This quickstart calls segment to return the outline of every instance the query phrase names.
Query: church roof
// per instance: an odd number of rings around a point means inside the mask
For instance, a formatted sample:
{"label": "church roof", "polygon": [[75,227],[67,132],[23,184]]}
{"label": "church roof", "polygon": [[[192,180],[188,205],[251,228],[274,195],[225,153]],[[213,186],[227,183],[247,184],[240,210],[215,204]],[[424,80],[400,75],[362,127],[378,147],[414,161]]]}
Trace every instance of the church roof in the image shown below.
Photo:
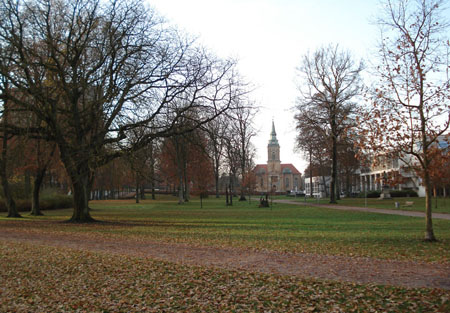
{"label": "church roof", "polygon": [[267,172],[267,164],[257,164],[253,170],[255,172],[258,174],[262,174]]}
{"label": "church roof", "polygon": [[289,170],[294,174],[301,174],[296,168],[293,164],[289,163],[285,163],[287,164],[281,164],[281,168],[282,172],[285,170]]}
{"label": "church roof", "polygon": [[[284,163],[286,164],[281,164],[281,173],[285,173],[289,171],[290,170],[292,174],[296,174],[301,175],[301,174],[296,168],[293,164],[289,163]],[[267,164],[257,164],[254,169],[253,171],[257,173],[258,174],[262,174],[267,172]]]}
{"label": "church roof", "polygon": [[272,128],[271,135],[268,145],[279,145],[278,141],[276,137],[276,133],[274,123],[274,121],[272,121]]}

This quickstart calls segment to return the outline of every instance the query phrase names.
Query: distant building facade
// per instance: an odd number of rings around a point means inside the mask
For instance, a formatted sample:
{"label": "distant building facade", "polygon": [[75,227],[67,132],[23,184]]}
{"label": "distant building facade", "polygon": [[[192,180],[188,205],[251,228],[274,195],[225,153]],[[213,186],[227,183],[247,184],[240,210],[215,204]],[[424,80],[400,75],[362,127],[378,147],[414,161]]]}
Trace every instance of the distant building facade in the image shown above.
{"label": "distant building facade", "polygon": [[[384,185],[388,184],[391,190],[413,190],[417,192],[419,197],[425,197],[425,188],[422,184],[422,180],[413,169],[412,170],[408,164],[414,163],[409,156],[404,157],[404,159],[408,159],[408,162],[403,161],[397,157],[392,157],[380,155],[381,156],[377,156],[377,162],[371,165],[369,169],[364,170],[360,175],[361,192],[370,191],[381,191]],[[399,177],[395,183],[390,183],[395,176]]]}
{"label": "distant building facade", "polygon": [[[330,189],[331,176],[313,176],[311,180],[310,181],[309,177],[305,177],[304,181],[305,191],[306,196],[310,196],[312,190],[312,195],[315,197],[327,197]],[[311,185],[311,181],[312,179],[312,183]]]}
{"label": "distant building facade", "polygon": [[[372,164],[368,167],[361,167],[354,172],[347,187],[343,176],[338,177],[338,189],[341,193],[354,195],[360,193],[365,193],[373,191],[382,191],[384,186],[388,186],[391,191],[401,190],[411,190],[416,191],[419,197],[425,197],[425,187],[421,178],[411,165],[418,167],[417,161],[410,155],[405,154],[396,156],[388,153],[386,154],[380,154],[373,156]],[[313,196],[324,197],[329,195],[330,190],[331,172],[324,176],[312,176],[312,186],[309,177],[305,177],[304,181],[305,187],[305,192],[308,197],[311,193],[311,188]],[[449,141],[450,135],[443,135],[438,138],[434,145],[447,154],[450,153],[450,148]],[[443,195],[447,195],[450,186],[448,184],[443,186],[438,186]]]}
{"label": "distant building facade", "polygon": [[253,170],[256,177],[256,191],[262,193],[271,192],[284,193],[288,191],[301,189],[301,173],[297,170],[293,164],[288,163],[282,164],[280,160],[280,146],[277,139],[274,123],[272,121],[272,129],[269,142],[267,147],[268,157],[267,164],[257,164]]}

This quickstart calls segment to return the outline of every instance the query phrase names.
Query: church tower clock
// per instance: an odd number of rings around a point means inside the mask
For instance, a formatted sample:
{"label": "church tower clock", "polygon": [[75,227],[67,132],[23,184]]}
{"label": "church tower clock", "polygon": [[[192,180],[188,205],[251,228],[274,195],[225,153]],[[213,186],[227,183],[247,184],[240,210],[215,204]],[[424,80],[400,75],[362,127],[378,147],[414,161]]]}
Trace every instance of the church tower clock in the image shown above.
{"label": "church tower clock", "polygon": [[280,190],[280,178],[279,176],[281,172],[280,148],[276,135],[275,127],[274,125],[274,121],[272,121],[272,130],[269,141],[268,146],[268,159],[267,163],[268,171],[268,178],[269,190],[276,191]]}

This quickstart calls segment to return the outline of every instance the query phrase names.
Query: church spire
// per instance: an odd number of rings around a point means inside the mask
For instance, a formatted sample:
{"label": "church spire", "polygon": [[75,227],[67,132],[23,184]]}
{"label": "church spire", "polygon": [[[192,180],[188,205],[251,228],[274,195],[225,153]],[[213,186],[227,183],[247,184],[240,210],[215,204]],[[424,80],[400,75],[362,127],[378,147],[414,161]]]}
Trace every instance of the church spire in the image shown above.
{"label": "church spire", "polygon": [[272,119],[272,129],[270,138],[269,143],[269,145],[279,145],[278,142],[276,135],[275,126],[274,127],[274,122]]}

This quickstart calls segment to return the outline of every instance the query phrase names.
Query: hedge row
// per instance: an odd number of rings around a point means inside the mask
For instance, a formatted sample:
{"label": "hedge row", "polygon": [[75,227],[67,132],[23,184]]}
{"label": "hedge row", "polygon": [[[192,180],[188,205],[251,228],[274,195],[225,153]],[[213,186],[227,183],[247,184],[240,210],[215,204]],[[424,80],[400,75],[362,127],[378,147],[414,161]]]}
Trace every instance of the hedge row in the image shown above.
{"label": "hedge row", "polygon": [[[399,197],[418,197],[418,195],[416,191],[412,190],[393,190],[389,191],[389,192],[392,198]],[[367,196],[365,193],[361,193],[360,192],[359,197],[364,198],[364,197],[371,198],[379,198],[381,194],[381,192],[379,191],[369,191],[367,194]]]}
{"label": "hedge row", "polygon": [[[53,195],[50,197],[46,197],[40,200],[40,210],[53,210],[60,209],[69,208],[73,207],[73,201],[71,196],[61,195]],[[19,212],[31,211],[31,200],[19,200],[14,201],[16,202],[16,206]],[[0,199],[0,212],[8,212],[4,201]]]}
{"label": "hedge row", "polygon": [[390,193],[391,197],[418,197],[418,195],[416,191],[412,190],[391,190]]}

